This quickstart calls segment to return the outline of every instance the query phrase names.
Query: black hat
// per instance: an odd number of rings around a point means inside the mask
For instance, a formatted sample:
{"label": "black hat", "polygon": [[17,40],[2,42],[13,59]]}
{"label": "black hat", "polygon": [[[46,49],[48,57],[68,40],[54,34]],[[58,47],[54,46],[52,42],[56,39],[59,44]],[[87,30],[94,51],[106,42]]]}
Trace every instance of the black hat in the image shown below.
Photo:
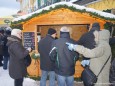
{"label": "black hat", "polygon": [[95,30],[100,31],[100,27],[99,23],[95,22],[94,24],[93,22],[92,29],[93,30]]}
{"label": "black hat", "polygon": [[52,34],[56,33],[56,30],[52,28],[49,28],[48,33],[48,34],[52,35]]}
{"label": "black hat", "polygon": [[6,30],[5,32],[7,35],[11,35],[11,31],[10,30]]}

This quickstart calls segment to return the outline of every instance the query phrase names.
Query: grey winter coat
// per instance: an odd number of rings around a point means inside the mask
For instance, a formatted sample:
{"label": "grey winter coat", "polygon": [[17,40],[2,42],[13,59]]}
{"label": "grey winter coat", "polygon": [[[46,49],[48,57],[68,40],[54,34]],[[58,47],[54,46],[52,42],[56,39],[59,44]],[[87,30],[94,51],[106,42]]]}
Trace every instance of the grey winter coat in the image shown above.
{"label": "grey winter coat", "polygon": [[15,79],[24,78],[22,77],[26,76],[27,72],[27,70],[26,66],[24,62],[24,57],[26,57],[29,53],[29,51],[25,49],[22,45],[21,40],[15,36],[10,36],[12,37],[8,37],[8,42],[7,43],[8,47],[8,51],[10,55],[9,66],[9,74],[11,78]]}
{"label": "grey winter coat", "polygon": [[[99,42],[97,47],[93,49],[88,49],[82,46],[78,45],[76,47],[76,51],[82,54],[86,57],[90,57],[91,58],[90,61],[90,67],[93,72],[97,75],[108,58],[111,54],[111,49],[109,43],[109,39],[110,35],[109,31],[105,30],[103,30],[99,32]],[[111,59],[109,59],[109,60],[102,71],[98,78],[98,80],[95,86],[108,86],[109,82],[109,75],[110,63]]]}

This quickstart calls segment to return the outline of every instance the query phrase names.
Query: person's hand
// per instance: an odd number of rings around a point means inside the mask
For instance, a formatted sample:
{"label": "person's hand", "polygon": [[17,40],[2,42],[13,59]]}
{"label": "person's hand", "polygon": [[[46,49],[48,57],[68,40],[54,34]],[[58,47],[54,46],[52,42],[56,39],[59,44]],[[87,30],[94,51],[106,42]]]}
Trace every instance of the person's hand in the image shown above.
{"label": "person's hand", "polygon": [[32,50],[30,47],[26,49],[29,51],[30,53]]}
{"label": "person's hand", "polygon": [[68,49],[72,51],[73,49],[74,51],[75,45],[74,44],[66,42],[66,45],[68,45]]}
{"label": "person's hand", "polygon": [[90,61],[88,60],[85,60],[81,61],[82,66],[84,67],[89,65],[90,63]]}

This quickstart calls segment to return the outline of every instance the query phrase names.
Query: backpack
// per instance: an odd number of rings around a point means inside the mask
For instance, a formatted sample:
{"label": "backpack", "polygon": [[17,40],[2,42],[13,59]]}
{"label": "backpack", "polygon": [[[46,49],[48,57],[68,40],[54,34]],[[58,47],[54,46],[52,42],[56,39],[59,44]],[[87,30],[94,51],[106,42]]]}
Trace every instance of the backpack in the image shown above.
{"label": "backpack", "polygon": [[115,58],[114,58],[111,63],[109,75],[109,82],[112,84],[109,86],[114,86],[115,84]]}

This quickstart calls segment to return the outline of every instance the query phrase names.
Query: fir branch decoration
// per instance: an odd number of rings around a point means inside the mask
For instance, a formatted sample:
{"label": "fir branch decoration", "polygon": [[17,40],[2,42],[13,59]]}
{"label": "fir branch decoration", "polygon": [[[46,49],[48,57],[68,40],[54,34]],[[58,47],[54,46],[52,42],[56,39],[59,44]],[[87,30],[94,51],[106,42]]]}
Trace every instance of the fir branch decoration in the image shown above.
{"label": "fir branch decoration", "polygon": [[106,22],[104,25],[104,29],[109,29],[113,27],[114,28],[115,28],[115,24],[114,24],[110,22]]}
{"label": "fir branch decoration", "polygon": [[23,28],[22,24],[14,25],[16,24],[11,24],[11,26],[10,26],[12,29],[17,28],[21,30],[23,29]]}

